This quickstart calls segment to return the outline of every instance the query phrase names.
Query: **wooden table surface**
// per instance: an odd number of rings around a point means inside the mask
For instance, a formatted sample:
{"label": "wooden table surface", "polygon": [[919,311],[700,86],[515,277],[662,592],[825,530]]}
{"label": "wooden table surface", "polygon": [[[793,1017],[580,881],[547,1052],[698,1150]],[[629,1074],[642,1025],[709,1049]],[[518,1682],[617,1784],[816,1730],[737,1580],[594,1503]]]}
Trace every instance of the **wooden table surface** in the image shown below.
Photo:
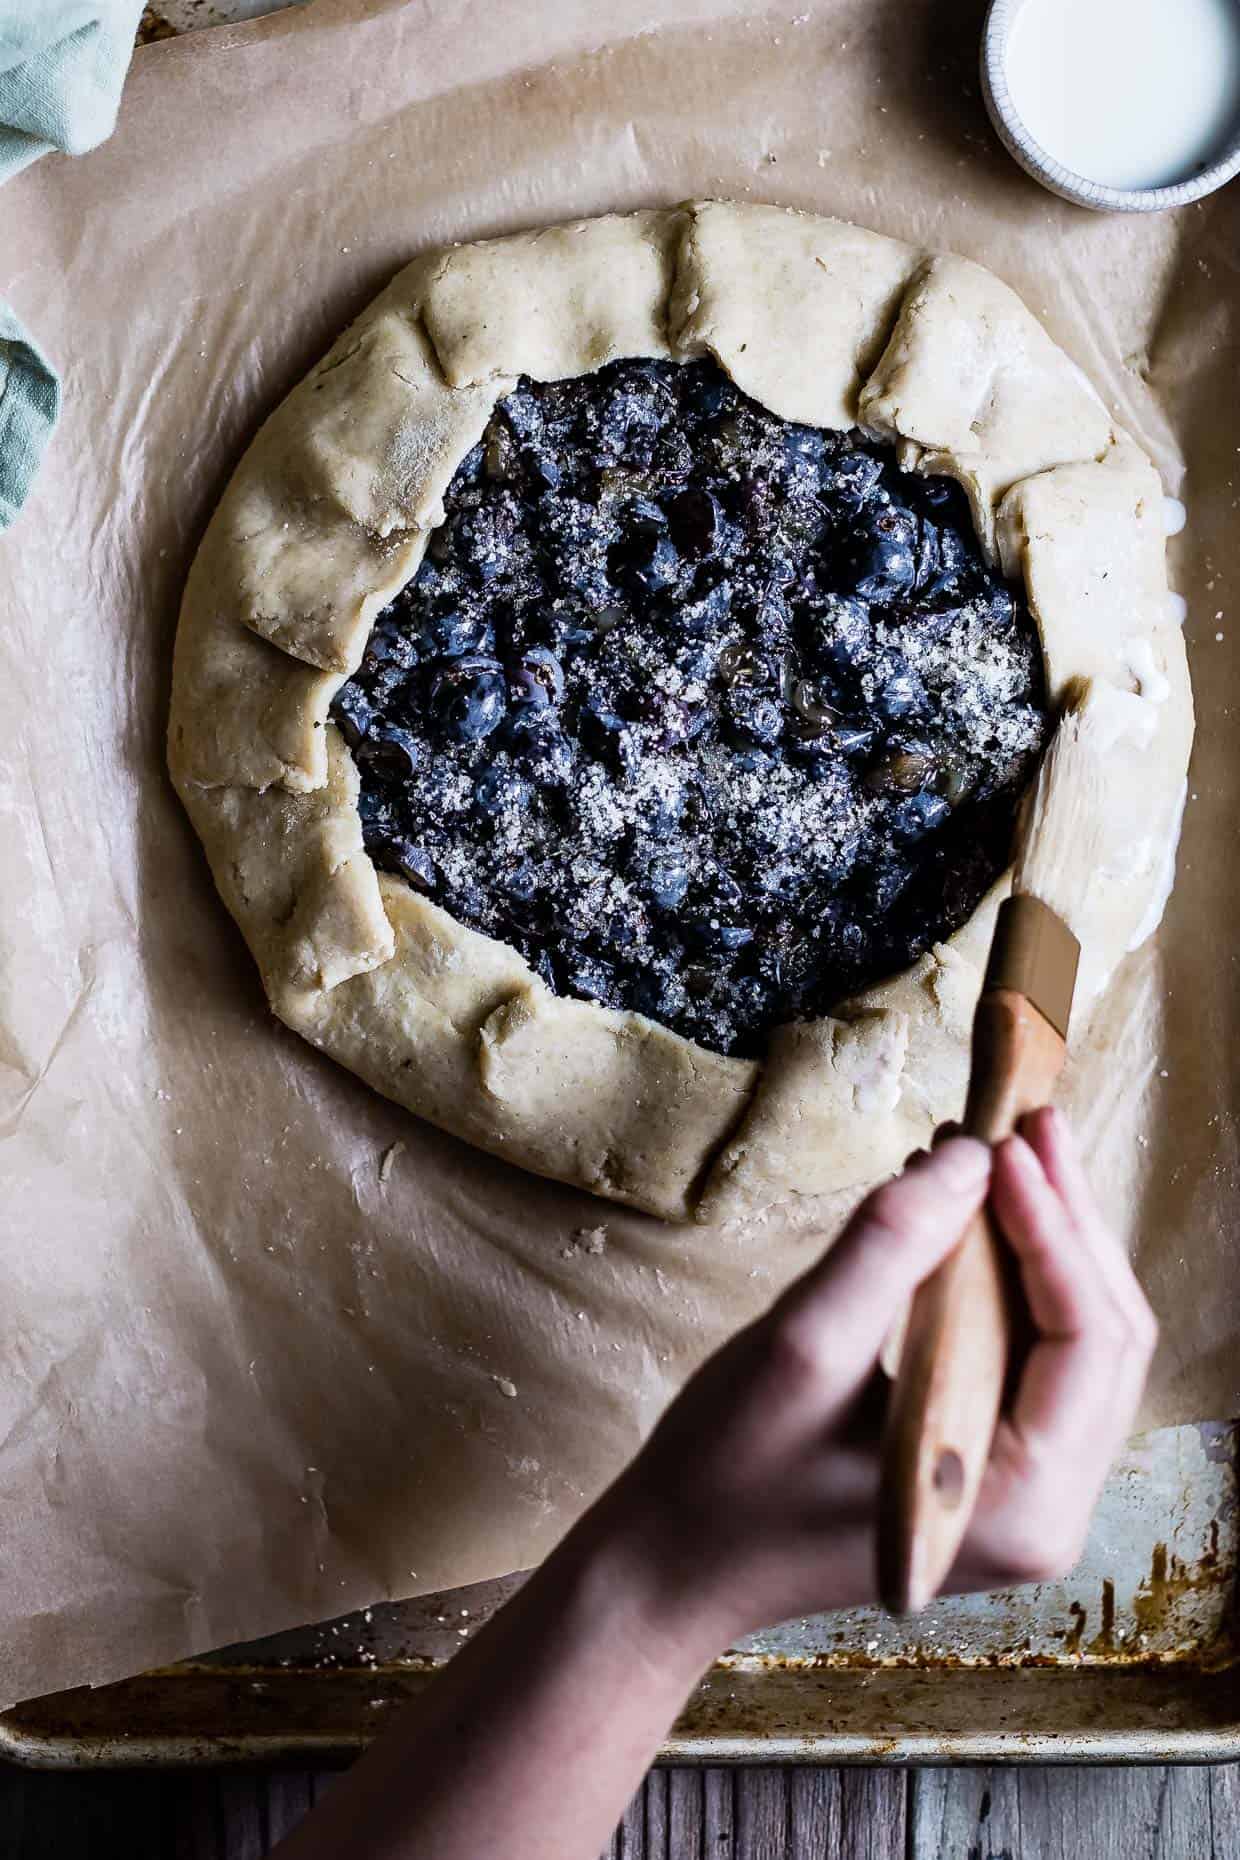
{"label": "wooden table surface", "polygon": [[[652,1772],[615,1837],[607,1860],[1237,1860],[1240,1855],[1240,1767],[1166,1767],[931,1770],[824,1769],[672,1770]],[[0,1770],[0,1860],[258,1860],[303,1816],[334,1775],[309,1770],[56,1774]]]}

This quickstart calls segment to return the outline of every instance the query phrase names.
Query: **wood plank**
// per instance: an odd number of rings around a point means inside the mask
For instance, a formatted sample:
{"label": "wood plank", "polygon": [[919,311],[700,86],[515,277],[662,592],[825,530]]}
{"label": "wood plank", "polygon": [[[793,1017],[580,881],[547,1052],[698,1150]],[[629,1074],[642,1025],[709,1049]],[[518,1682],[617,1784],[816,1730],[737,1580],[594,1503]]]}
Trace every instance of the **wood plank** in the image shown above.
{"label": "wood plank", "polygon": [[[971,1860],[998,1860],[1002,1845],[998,1827],[1009,1828],[1017,1813],[1015,1802],[1004,1801],[998,1817],[994,1812],[995,1797],[1014,1776],[1011,1772],[984,1769],[956,1771],[936,1769],[921,1769],[911,1772],[909,1794],[910,1860],[951,1859],[957,1853]],[[1006,1860],[1020,1851],[1012,1841]]]}
{"label": "wood plank", "polygon": [[734,1800],[735,1772],[725,1769],[707,1769],[702,1772],[703,1796],[701,1851],[704,1860],[730,1860],[734,1830]]}
{"label": "wood plank", "polygon": [[645,1854],[652,1860],[663,1860],[663,1856],[672,1853],[670,1819],[670,1777],[667,1771],[655,1770],[648,1775],[641,1793],[644,1803],[644,1830]]}
{"label": "wood plank", "polygon": [[910,1804],[911,1834],[909,1851],[914,1860],[1080,1860],[1086,1853],[1090,1860],[1232,1860],[1240,1848],[1238,1791],[1226,1772],[1187,1766],[1065,1766],[1020,1770],[923,1770],[913,1774]]}
{"label": "wood plank", "polygon": [[273,1846],[296,1826],[307,1814],[317,1798],[316,1779],[313,1773],[299,1770],[277,1770],[270,1777],[267,1806],[267,1836],[269,1844]]}
{"label": "wood plank", "polygon": [[841,1774],[838,1850],[841,1860],[906,1860],[908,1773],[892,1768],[846,1769]]}
{"label": "wood plank", "polygon": [[706,1860],[704,1841],[705,1795],[704,1772],[699,1768],[678,1768],[666,1772],[668,1783],[668,1822],[669,1836],[668,1853],[672,1860]]}
{"label": "wood plank", "polygon": [[750,1768],[734,1772],[735,1841],[732,1851],[735,1860],[786,1860],[790,1853],[790,1779],[786,1771],[776,1768]]}
{"label": "wood plank", "polygon": [[1224,1765],[1210,1768],[1210,1805],[1211,1825],[1216,1853],[1220,1855],[1240,1855],[1240,1764]]}
{"label": "wood plank", "polygon": [[220,1852],[231,1860],[262,1860],[269,1849],[267,1838],[267,1796],[268,1778],[265,1773],[256,1771],[251,1773],[241,1772],[233,1774],[219,1792]]}
{"label": "wood plank", "polygon": [[[790,1776],[789,1828],[791,1853],[799,1860],[836,1860],[842,1851],[841,1813],[843,1794],[842,1772],[835,1770],[814,1767],[794,1770]],[[904,1780],[901,1776],[900,1783],[903,1790]]]}
{"label": "wood plank", "polygon": [[202,1772],[168,1779],[168,1800],[171,1825],[170,1851],[176,1860],[219,1860],[224,1851],[223,1798],[228,1786],[229,1773]]}

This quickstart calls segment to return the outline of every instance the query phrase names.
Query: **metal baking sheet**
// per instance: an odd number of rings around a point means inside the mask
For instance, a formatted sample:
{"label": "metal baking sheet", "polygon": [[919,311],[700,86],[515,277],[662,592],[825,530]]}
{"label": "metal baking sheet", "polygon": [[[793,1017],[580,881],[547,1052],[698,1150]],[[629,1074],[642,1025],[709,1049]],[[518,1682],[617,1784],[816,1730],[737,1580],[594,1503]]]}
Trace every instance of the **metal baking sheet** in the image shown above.
{"label": "metal baking sheet", "polygon": [[[742,1642],[708,1671],[665,1744],[665,1761],[865,1763],[1226,1760],[1240,1757],[1240,1639],[1236,1632],[1240,1424],[1163,1429],[1134,1444],[1106,1487],[1085,1557],[1065,1581],[939,1603],[911,1624],[865,1609],[801,1619]],[[514,1577],[340,1618],[111,1686],[58,1694],[0,1715],[0,1755],[30,1766],[147,1765],[264,1760],[345,1761],[373,1737],[395,1705],[413,1695],[520,1583]]]}

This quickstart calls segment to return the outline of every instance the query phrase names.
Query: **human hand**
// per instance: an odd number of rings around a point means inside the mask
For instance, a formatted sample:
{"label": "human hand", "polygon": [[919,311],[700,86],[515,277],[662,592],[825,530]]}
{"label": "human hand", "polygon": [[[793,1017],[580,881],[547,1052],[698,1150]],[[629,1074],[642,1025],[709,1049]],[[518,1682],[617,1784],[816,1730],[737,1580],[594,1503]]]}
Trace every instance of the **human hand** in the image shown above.
{"label": "human hand", "polygon": [[1156,1338],[1156,1324],[1118,1241],[1101,1218],[1062,1117],[1044,1110],[1023,1121],[1021,1134],[992,1152],[974,1139],[950,1137],[864,1201],[831,1252],[697,1373],[601,1508],[601,1516],[652,1564],[672,1618],[718,1644],[776,1619],[875,1600],[875,1518],[886,1385],[877,1364],[884,1338],[912,1291],[943,1259],[987,1194],[1017,1258],[1035,1334],[1013,1401],[999,1421],[978,1503],[948,1589],[982,1589],[1053,1577],[1076,1561],[1110,1460],[1130,1429]]}
{"label": "human hand", "polygon": [[978,1505],[951,1586],[988,1587],[1055,1574],[1074,1561],[1113,1452],[1130,1426],[1154,1340],[1154,1322],[1120,1248],[1099,1216],[1062,1123],[1041,1112],[999,1150],[953,1136],[865,1201],[830,1254],[691,1380],[635,1462],[543,1565],[280,1849],[290,1860],[431,1853],[444,1860],[501,1852],[511,1860],[598,1854],[695,1676],[720,1647],[744,1631],[799,1613],[873,1600],[880,1435],[886,1392],[877,1363],[885,1335],[913,1289],[945,1256],[987,1192],[1019,1261],[1036,1335],[1012,1406],[999,1423]]}

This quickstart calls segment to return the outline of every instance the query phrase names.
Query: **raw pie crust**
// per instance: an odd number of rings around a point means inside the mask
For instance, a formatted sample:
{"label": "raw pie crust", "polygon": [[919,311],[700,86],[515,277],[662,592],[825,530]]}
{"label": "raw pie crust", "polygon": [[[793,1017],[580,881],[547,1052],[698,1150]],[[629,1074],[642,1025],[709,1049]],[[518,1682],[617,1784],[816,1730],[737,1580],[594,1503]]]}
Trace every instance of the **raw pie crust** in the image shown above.
{"label": "raw pie crust", "polygon": [[1041,636],[1052,705],[1085,679],[1104,689],[1114,717],[1108,851],[1089,900],[1077,1011],[1082,1022],[1119,960],[1155,929],[1170,887],[1193,725],[1185,650],[1166,584],[1162,490],[1154,468],[1014,293],[984,268],[839,222],[777,208],[712,202],[589,220],[427,254],[404,269],[261,428],[215,512],[189,576],[177,637],[169,744],[172,777],[206,848],[217,885],[257,960],[275,1014],[379,1091],[452,1133],[524,1167],[673,1219],[734,1219],[788,1194],[845,1191],[889,1173],[963,1102],[972,1016],[1003,880],[958,934],[821,1020],[776,1028],[762,1062],[720,1056],[638,1015],[552,994],[513,948],[465,927],[398,878],[378,873],[363,848],[356,767],[328,712],[332,696],[359,664],[374,617],[415,574],[454,472],[520,374],[547,381],[585,374],[619,358],[715,359],[744,392],[786,420],[885,437],[908,469],[953,475],[966,490],[985,552],[1024,584]]}

